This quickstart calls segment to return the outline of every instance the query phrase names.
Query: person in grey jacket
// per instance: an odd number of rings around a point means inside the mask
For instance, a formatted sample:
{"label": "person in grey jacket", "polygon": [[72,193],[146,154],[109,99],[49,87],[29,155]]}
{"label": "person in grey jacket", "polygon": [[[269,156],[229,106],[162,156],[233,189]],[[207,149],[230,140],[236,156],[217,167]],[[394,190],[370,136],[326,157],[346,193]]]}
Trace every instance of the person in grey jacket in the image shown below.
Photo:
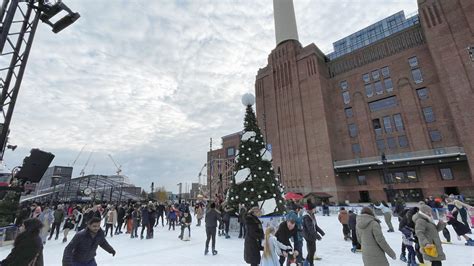
{"label": "person in grey jacket", "polygon": [[114,256],[115,256],[116,252],[105,239],[105,235],[103,231],[100,227],[100,218],[94,217],[89,220],[87,228],[79,232],[74,236],[72,240],[66,247],[64,251],[63,256],[62,262],[63,266],[71,266],[76,264],[80,265],[89,266],[96,266],[95,257],[98,246],[100,246],[106,251]]}
{"label": "person in grey jacket", "polygon": [[[420,247],[420,251],[423,255],[424,260],[431,261],[431,266],[438,266],[442,265],[441,261],[446,259],[439,236],[439,232],[443,230],[446,225],[443,221],[439,221],[436,225],[431,215],[432,211],[431,207],[423,203],[420,203],[419,212],[414,215],[412,219],[415,224],[415,233],[418,238],[419,243]],[[436,258],[425,253],[425,248],[435,246],[437,253]]]}
{"label": "person in grey jacket", "polygon": [[217,254],[217,250],[215,250],[216,237],[216,233],[217,221],[221,219],[221,215],[216,209],[215,210],[216,206],[214,202],[210,204],[210,209],[206,214],[205,218],[206,230],[206,234],[207,236],[205,250],[204,254],[207,255],[209,251],[209,243],[212,237],[212,254],[215,255]]}
{"label": "person in grey jacket", "polygon": [[362,248],[362,252],[363,262],[365,266],[389,266],[385,253],[395,260],[396,260],[396,254],[388,244],[385,239],[382,232],[380,222],[375,216],[373,211],[368,207],[364,207],[361,212],[362,213],[356,217],[356,230],[357,238]]}

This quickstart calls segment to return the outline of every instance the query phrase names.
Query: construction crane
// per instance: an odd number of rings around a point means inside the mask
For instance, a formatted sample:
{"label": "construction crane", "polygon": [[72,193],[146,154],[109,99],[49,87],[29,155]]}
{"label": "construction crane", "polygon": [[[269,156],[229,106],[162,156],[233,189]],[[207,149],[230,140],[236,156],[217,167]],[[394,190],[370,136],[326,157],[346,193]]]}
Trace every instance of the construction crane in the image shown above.
{"label": "construction crane", "polygon": [[[0,160],[3,160],[4,152],[7,144],[9,128],[20,87],[25,70],[37,27],[40,20],[44,23],[52,27],[52,32],[57,33],[73,23],[80,17],[79,13],[72,12],[62,1],[58,1],[53,4],[46,0],[2,0],[0,8],[0,89],[2,93],[0,100]],[[66,11],[68,14],[54,23],[49,20],[62,11]]]}
{"label": "construction crane", "polygon": [[117,169],[116,174],[116,175],[120,175],[121,171],[122,173],[121,166],[122,165],[118,165],[113,158],[111,154],[108,154],[109,157],[114,164]]}
{"label": "construction crane", "polygon": [[92,156],[93,152],[91,152],[85,164],[80,173],[80,176],[84,176],[85,174],[85,170],[88,165],[89,162]]}
{"label": "construction crane", "polygon": [[75,164],[81,155],[84,149],[87,145],[86,143],[81,149],[80,151],[73,162],[72,163],[71,167],[74,167]]}

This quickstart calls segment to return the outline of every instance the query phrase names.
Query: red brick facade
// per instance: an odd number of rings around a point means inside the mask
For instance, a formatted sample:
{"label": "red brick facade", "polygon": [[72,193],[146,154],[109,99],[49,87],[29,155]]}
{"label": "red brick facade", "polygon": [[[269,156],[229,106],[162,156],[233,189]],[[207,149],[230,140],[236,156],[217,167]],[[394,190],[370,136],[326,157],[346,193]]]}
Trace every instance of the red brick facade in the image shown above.
{"label": "red brick facade", "polygon": [[[466,48],[474,43],[474,2],[470,0],[419,0],[419,15],[421,23],[389,36],[381,40],[330,61],[313,43],[304,47],[297,41],[289,40],[278,45],[268,57],[268,65],[258,71],[255,83],[257,118],[268,143],[272,145],[274,169],[280,169],[282,181],[287,190],[306,193],[315,191],[333,194],[333,201],[356,201],[380,200],[398,196],[411,200],[417,200],[430,195],[458,193],[474,196],[474,67]],[[421,71],[422,81],[415,82],[414,72]],[[365,85],[373,87],[374,94],[368,97]],[[365,83],[362,76],[368,72],[370,82]],[[351,138],[349,131],[350,125],[356,129]],[[388,75],[382,75],[382,70],[387,66],[389,71]],[[394,87],[392,91],[386,83],[389,78]],[[351,99],[344,103],[343,92]],[[345,115],[348,108],[352,111],[352,116]],[[381,149],[376,143],[384,143],[385,149]],[[372,71],[378,71],[379,77],[372,76]],[[387,161],[383,162],[382,153],[386,154]],[[418,64],[409,63],[415,57]],[[375,87],[383,89],[376,92]]]}

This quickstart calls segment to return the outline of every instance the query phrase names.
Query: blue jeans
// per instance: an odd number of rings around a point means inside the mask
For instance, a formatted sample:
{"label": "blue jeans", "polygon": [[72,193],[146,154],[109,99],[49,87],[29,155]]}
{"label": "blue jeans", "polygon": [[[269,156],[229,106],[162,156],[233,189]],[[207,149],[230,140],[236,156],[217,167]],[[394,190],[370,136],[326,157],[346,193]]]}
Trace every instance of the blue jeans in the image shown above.
{"label": "blue jeans", "polygon": [[95,260],[95,259],[90,260],[92,261],[86,262],[74,262],[73,261],[72,266],[97,266],[97,264]]}

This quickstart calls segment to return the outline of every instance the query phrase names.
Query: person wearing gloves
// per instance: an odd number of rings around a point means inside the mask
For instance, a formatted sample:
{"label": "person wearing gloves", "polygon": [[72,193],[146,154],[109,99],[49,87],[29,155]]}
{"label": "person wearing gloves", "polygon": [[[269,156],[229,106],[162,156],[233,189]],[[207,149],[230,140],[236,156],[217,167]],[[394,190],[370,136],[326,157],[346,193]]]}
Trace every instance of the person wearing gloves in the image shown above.
{"label": "person wearing gloves", "polygon": [[361,212],[361,214],[357,216],[356,223],[356,230],[357,238],[362,248],[362,255],[364,266],[389,266],[385,253],[390,256],[394,260],[396,260],[396,254],[388,244],[384,238],[380,224],[380,220],[376,218],[372,209],[368,207],[364,207]]}
{"label": "person wearing gloves", "polygon": [[423,255],[424,261],[431,261],[431,266],[439,266],[443,264],[440,262],[446,259],[438,232],[442,231],[446,225],[443,221],[439,221],[436,225],[432,217],[432,212],[431,207],[421,202],[419,208],[419,212],[413,215],[413,221],[415,224],[415,234],[418,239],[420,247],[420,251]]}
{"label": "person wearing gloves", "polygon": [[307,214],[303,218],[303,236],[306,241],[307,247],[307,256],[305,261],[303,265],[307,265],[312,266],[314,265],[314,255],[316,251],[316,240],[321,240],[325,233],[317,224],[315,216],[315,210],[316,206],[312,202],[308,200],[307,209]]}
{"label": "person wearing gloves", "polygon": [[265,229],[265,236],[264,249],[262,258],[260,266],[269,266],[282,265],[279,261],[279,256],[287,257],[288,253],[283,250],[292,250],[292,247],[284,244],[278,241],[274,234],[276,230],[270,226]]}

